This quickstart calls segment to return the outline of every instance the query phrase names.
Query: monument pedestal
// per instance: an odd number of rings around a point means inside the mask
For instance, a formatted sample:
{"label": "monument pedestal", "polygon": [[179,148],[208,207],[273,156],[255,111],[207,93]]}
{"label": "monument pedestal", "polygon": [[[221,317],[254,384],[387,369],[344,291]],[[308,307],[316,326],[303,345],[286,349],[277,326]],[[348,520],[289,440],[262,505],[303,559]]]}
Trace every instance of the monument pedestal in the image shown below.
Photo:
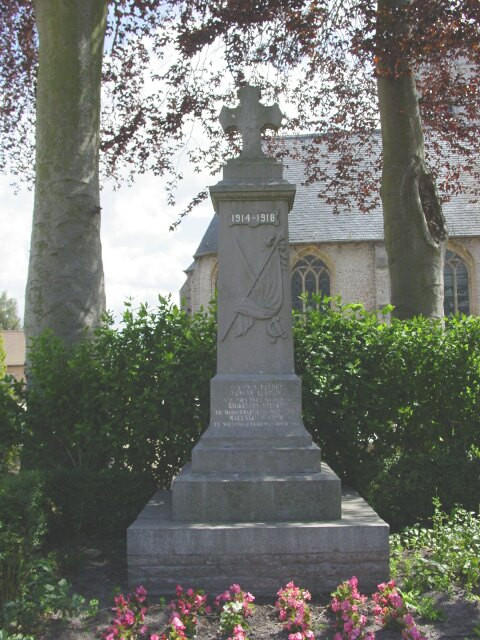
{"label": "monument pedestal", "polygon": [[171,512],[171,491],[158,491],[128,530],[128,579],[131,586],[142,584],[151,592],[157,594],[173,594],[177,584],[205,589],[208,593],[218,595],[235,582],[254,594],[273,597],[279,589],[291,580],[314,593],[329,593],[342,581],[354,575],[358,577],[363,592],[370,592],[389,575],[388,535],[389,528],[357,494],[351,492],[342,494],[342,518],[327,521],[247,522],[224,523],[218,522],[180,522],[173,520]]}
{"label": "monument pedestal", "polygon": [[173,593],[178,583],[218,594],[235,582],[256,594],[274,596],[280,587],[292,580],[314,592],[331,591],[343,580],[356,574],[365,590],[388,578],[388,528],[357,494],[341,494],[341,481],[321,460],[320,451],[303,425],[301,410],[301,383],[294,371],[291,301],[291,282],[288,251],[288,215],[293,203],[296,188],[283,179],[282,164],[262,154],[260,132],[266,125],[282,120],[278,107],[265,107],[258,102],[260,91],[248,86],[239,91],[241,106],[235,110],[222,110],[221,121],[225,129],[239,128],[243,138],[243,156],[226,163],[223,180],[209,191],[220,219],[219,234],[217,374],[211,381],[210,425],[192,451],[192,460],[173,481],[171,491],[157,493],[127,532],[129,584],[143,583],[153,593]]}

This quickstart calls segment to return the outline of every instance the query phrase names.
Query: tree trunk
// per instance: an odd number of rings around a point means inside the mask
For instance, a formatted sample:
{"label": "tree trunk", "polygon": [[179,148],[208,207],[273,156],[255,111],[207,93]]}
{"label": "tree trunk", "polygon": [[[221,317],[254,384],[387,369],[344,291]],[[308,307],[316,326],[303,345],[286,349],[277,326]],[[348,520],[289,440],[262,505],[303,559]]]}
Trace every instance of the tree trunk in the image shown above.
{"label": "tree trunk", "polygon": [[50,329],[67,344],[72,345],[85,335],[85,328],[98,325],[105,307],[104,281],[100,235],[99,158],[101,72],[107,13],[107,0],[34,0],[39,38],[39,64],[36,100],[36,176],[31,248],[25,306],[25,331],[28,338],[36,336],[45,329]]}
{"label": "tree trunk", "polygon": [[[383,167],[381,193],[383,208],[386,251],[388,256],[391,287],[391,302],[395,307],[393,313],[397,318],[408,318],[421,314],[428,317],[443,317],[443,255],[447,237],[447,229],[433,178],[427,171],[425,164],[423,131],[418,102],[414,74],[406,65],[401,65],[395,57],[384,54],[378,62],[378,89],[383,151]],[[399,15],[390,12],[405,4],[409,0],[378,0],[379,28],[390,28],[390,33],[397,33],[407,27],[399,23]],[[389,25],[384,25],[383,20],[389,20]]]}

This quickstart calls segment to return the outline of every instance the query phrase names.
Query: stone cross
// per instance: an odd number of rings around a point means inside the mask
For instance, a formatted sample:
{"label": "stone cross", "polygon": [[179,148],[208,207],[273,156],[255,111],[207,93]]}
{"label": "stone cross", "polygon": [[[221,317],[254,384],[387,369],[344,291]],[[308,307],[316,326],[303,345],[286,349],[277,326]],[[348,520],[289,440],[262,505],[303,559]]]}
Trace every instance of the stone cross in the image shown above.
{"label": "stone cross", "polygon": [[224,132],[239,131],[242,136],[243,147],[241,157],[246,158],[256,158],[264,156],[261,146],[261,132],[267,128],[271,128],[276,131],[280,126],[283,116],[277,104],[266,106],[260,103],[260,97],[261,93],[259,88],[246,85],[238,90],[237,95],[241,104],[235,108],[222,107],[219,118]]}

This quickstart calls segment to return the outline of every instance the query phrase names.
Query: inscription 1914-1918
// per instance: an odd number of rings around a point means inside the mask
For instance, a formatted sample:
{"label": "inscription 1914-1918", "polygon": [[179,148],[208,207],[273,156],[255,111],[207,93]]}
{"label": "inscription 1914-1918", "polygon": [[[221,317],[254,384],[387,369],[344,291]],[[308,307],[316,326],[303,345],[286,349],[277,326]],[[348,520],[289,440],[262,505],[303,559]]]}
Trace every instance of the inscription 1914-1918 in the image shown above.
{"label": "inscription 1914-1918", "polygon": [[240,225],[247,225],[251,227],[255,227],[261,225],[270,224],[276,226],[280,225],[279,212],[275,212],[237,213],[235,212],[230,214],[229,222],[229,226]]}

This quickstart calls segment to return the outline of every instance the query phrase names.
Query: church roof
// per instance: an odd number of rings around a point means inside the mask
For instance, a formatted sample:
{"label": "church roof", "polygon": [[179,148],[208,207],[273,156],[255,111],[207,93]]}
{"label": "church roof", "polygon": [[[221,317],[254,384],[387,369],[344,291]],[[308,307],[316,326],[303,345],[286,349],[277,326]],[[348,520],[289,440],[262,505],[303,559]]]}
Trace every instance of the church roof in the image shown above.
{"label": "church roof", "polygon": [[[383,241],[383,218],[381,206],[368,213],[361,213],[357,211],[343,212],[337,215],[333,214],[333,207],[317,197],[319,190],[317,185],[304,185],[304,165],[302,160],[288,157],[284,162],[284,178],[296,185],[297,190],[293,207],[289,217],[289,235],[291,243],[313,243]],[[469,203],[469,194],[461,194],[452,197],[451,201],[442,206],[451,238],[480,236],[480,205]],[[217,253],[218,237],[218,217],[215,213],[194,255],[195,258],[205,255]]]}

